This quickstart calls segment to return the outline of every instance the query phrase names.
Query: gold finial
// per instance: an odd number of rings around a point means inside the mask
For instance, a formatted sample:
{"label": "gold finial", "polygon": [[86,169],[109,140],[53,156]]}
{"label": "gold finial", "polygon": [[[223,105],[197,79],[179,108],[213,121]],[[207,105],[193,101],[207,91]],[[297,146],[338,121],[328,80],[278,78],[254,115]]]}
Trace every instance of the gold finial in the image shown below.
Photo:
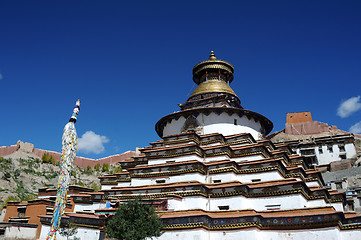
{"label": "gold finial", "polygon": [[217,59],[214,53],[214,51],[211,51],[211,56],[210,54],[209,60],[216,60]]}

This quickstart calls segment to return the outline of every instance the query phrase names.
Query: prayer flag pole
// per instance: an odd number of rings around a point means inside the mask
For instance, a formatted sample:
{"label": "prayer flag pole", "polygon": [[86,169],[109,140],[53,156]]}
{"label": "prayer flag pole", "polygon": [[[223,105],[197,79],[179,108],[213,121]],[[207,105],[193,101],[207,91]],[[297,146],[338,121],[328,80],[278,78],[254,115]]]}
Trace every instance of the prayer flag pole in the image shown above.
{"label": "prayer flag pole", "polygon": [[76,104],[74,108],[73,113],[68,123],[65,125],[62,138],[62,149],[61,166],[61,170],[58,182],[57,195],[54,207],[53,216],[49,233],[46,239],[49,240],[56,240],[56,233],[60,225],[62,215],[65,211],[66,206],[67,202],[67,194],[71,178],[71,171],[73,167],[73,162],[75,158],[77,150],[77,135],[75,127],[75,123],[80,109],[80,100],[77,100]]}

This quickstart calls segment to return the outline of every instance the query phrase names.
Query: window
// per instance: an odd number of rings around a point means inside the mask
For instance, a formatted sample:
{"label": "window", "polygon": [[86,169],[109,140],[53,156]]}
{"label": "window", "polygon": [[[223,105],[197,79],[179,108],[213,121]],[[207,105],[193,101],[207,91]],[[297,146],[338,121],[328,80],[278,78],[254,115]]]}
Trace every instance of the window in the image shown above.
{"label": "window", "polygon": [[322,146],[321,144],[319,147],[318,145],[318,150],[321,155],[323,153]]}
{"label": "window", "polygon": [[229,205],[225,205],[223,206],[218,206],[219,210],[229,210]]}
{"label": "window", "polygon": [[163,179],[160,179],[156,180],[156,183],[161,184],[161,183],[165,183],[165,180]]}
{"label": "window", "polygon": [[342,189],[342,182],[337,182],[339,183],[335,183],[336,187],[336,189]]}
{"label": "window", "polygon": [[342,146],[339,146],[340,152],[345,152],[345,148],[344,145],[340,145]]}
{"label": "window", "polygon": [[237,119],[234,119],[234,125],[237,125]]}
{"label": "window", "polygon": [[311,163],[314,165],[318,165],[318,161],[317,156],[315,156],[311,159]]}
{"label": "window", "polygon": [[315,153],[314,149],[302,149],[301,151],[301,155],[315,155]]}
{"label": "window", "polygon": [[25,217],[26,207],[27,206],[19,206],[17,209],[18,213],[18,217],[20,218],[24,218]]}
{"label": "window", "polygon": [[266,209],[269,210],[279,210],[281,205],[282,204],[277,204],[275,205],[265,205]]}
{"label": "window", "polygon": [[53,208],[49,207],[47,207],[46,210],[46,215],[53,215]]}
{"label": "window", "polygon": [[250,181],[255,182],[260,182],[262,180],[260,179],[253,179]]}
{"label": "window", "polygon": [[355,194],[355,192],[351,190],[352,191],[348,191],[347,190],[346,195],[351,195]]}
{"label": "window", "polygon": [[349,212],[350,211],[354,211],[354,206],[353,202],[348,202],[347,204]]}
{"label": "window", "polygon": [[222,181],[220,180],[213,180],[213,183],[220,183]]}
{"label": "window", "polygon": [[332,145],[329,145],[328,147],[328,151],[332,153],[333,152],[333,148]]}
{"label": "window", "polygon": [[346,159],[346,155],[344,154],[340,154],[340,158],[343,160]]}

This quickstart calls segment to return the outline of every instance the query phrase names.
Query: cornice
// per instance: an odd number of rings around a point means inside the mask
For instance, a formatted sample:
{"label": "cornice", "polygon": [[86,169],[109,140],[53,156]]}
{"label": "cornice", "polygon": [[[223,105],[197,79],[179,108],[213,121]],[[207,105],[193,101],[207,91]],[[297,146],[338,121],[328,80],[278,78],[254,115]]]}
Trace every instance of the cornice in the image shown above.
{"label": "cornice", "polygon": [[171,120],[182,116],[186,118],[190,115],[196,113],[200,113],[221,112],[225,112],[228,114],[232,114],[236,113],[240,116],[246,115],[249,119],[253,118],[256,122],[257,121],[259,120],[262,124],[265,130],[265,135],[269,134],[272,130],[273,128],[273,124],[269,119],[258,113],[248,110],[239,108],[229,107],[204,107],[200,108],[196,108],[184,110],[167,115],[159,120],[155,125],[155,129],[159,136],[162,137],[164,136],[162,134],[164,126]]}

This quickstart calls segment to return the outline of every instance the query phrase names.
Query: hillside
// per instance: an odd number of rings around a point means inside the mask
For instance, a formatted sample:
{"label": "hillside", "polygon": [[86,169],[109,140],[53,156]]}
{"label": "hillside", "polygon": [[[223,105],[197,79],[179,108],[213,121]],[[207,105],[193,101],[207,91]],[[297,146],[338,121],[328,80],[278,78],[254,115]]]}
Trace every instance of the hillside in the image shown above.
{"label": "hillside", "polygon": [[[8,200],[27,200],[36,198],[38,189],[43,187],[56,188],[58,180],[58,176],[60,171],[60,163],[51,158],[44,158],[40,159],[35,155],[31,153],[23,151],[18,151],[6,157],[0,157],[0,206],[4,206]],[[79,185],[92,188],[96,190],[100,190],[100,182],[98,177],[102,175],[119,171],[121,170],[115,166],[109,166],[107,163],[102,166],[98,164],[93,168],[82,168],[75,166],[73,169],[71,179],[71,184],[75,185]]]}

